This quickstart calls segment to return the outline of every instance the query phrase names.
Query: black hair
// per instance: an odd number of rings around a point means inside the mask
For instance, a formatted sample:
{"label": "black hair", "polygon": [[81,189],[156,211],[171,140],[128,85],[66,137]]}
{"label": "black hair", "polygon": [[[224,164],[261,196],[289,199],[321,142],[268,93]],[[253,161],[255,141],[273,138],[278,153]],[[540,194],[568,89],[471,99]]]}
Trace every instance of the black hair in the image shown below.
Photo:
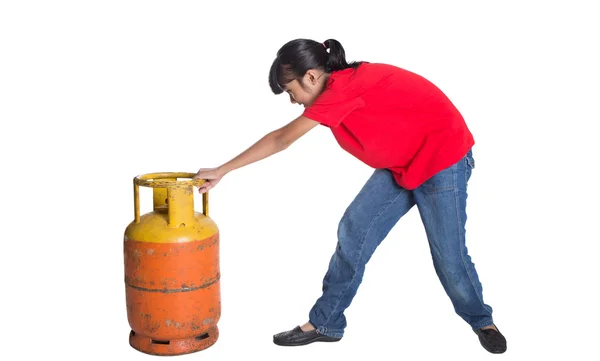
{"label": "black hair", "polygon": [[328,73],[349,68],[357,68],[362,62],[354,62],[348,63],[345,58],[345,51],[341,44],[335,39],[329,39],[322,43],[313,40],[305,39],[295,39],[287,43],[281,47],[270,69],[269,80],[270,87],[274,94],[282,94],[284,85],[296,79],[302,78],[309,69],[321,69]]}

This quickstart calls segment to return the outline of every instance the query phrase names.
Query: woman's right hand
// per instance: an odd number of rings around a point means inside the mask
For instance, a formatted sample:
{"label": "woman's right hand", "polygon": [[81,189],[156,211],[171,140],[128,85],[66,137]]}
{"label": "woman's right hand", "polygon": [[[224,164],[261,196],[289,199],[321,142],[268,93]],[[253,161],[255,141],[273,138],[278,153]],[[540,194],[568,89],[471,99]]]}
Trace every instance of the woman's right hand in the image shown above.
{"label": "woman's right hand", "polygon": [[221,179],[225,174],[220,168],[201,168],[193,178],[194,179],[202,179],[207,180],[197,188],[200,194],[204,193],[215,187]]}

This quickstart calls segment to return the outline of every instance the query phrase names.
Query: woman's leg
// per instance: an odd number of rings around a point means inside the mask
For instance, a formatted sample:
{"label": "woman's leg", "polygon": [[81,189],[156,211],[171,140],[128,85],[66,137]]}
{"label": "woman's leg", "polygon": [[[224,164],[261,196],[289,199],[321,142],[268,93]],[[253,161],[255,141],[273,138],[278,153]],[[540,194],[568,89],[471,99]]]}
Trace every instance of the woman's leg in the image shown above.
{"label": "woman's leg", "polygon": [[346,326],[344,312],[350,305],[362,280],[366,265],[376,249],[400,218],[410,210],[414,204],[412,192],[408,191],[397,185],[391,172],[387,170],[376,170],[346,210],[339,224],[338,233],[338,242],[334,253],[330,260],[329,267],[323,280],[322,295],[316,302],[309,313],[309,321],[316,328],[318,333],[332,337],[342,337]]}
{"label": "woman's leg", "polygon": [[438,173],[422,185],[413,191],[416,203],[424,225],[429,242],[435,270],[458,315],[466,321],[474,330],[493,324],[492,313],[492,307],[484,303],[482,292],[482,287],[473,263],[467,249],[465,238],[467,186],[474,164],[471,151],[456,164]]}

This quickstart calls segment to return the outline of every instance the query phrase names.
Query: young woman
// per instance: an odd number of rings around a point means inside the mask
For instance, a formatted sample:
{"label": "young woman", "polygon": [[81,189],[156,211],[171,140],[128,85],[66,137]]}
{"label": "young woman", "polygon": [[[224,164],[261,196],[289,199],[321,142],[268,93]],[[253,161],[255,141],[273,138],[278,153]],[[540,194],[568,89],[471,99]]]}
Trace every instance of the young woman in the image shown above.
{"label": "young woman", "polygon": [[376,170],[347,209],[339,224],[337,246],[323,280],[322,293],[308,314],[308,323],[274,335],[274,343],[283,346],[305,345],[316,341],[335,342],[342,338],[346,327],[345,310],[351,303],[361,282],[367,263],[378,246],[401,217],[416,205],[425,227],[435,270],[458,315],[473,328],[484,348],[493,353],[503,353],[506,349],[506,340],[493,323],[491,306],[484,304],[481,284],[466,247],[465,235],[467,184],[475,164],[472,154],[474,139],[460,113],[440,89],[421,76],[401,68],[386,64],[363,62],[347,63],[342,45],[332,38],[322,43],[305,39],[297,39],[287,43],[279,51],[270,69],[269,84],[275,94],[287,93],[292,104],[300,103],[305,108],[302,115],[281,128],[271,132],[233,159],[217,168],[200,169],[195,177],[208,180],[198,189],[200,193],[210,190],[229,172],[268,157],[285,149],[317,125],[328,126],[341,148]]}

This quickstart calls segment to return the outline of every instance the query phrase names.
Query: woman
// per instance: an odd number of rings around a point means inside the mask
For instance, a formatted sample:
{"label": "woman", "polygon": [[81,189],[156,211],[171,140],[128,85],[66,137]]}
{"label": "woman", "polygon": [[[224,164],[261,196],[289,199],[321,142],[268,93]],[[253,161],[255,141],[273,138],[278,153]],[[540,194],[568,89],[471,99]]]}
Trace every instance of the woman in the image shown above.
{"label": "woman", "polygon": [[506,340],[493,323],[492,308],[483,301],[482,288],[465,243],[467,183],[474,167],[472,152],[473,137],[460,113],[440,89],[421,76],[393,65],[364,62],[347,63],[344,50],[338,41],[331,39],[322,43],[305,39],[289,41],[280,49],[270,69],[269,85],[275,94],[287,93],[292,104],[298,103],[304,106],[303,114],[283,127],[269,133],[241,154],[217,168],[200,169],[195,177],[208,180],[198,189],[200,193],[211,190],[227,173],[270,156],[285,149],[318,124],[328,127],[342,148],[376,170],[347,209],[339,224],[337,246],[323,280],[323,293],[309,312],[308,322],[291,330],[274,335],[274,343],[283,346],[305,345],[314,342],[334,342],[342,339],[346,325],[344,311],[351,303],[362,280],[366,265],[377,247],[400,218],[416,204],[426,231],[435,270],[458,315],[470,325],[485,348],[494,354],[506,351]]}

